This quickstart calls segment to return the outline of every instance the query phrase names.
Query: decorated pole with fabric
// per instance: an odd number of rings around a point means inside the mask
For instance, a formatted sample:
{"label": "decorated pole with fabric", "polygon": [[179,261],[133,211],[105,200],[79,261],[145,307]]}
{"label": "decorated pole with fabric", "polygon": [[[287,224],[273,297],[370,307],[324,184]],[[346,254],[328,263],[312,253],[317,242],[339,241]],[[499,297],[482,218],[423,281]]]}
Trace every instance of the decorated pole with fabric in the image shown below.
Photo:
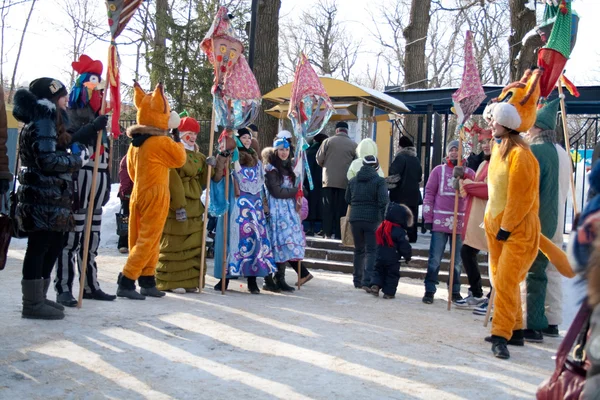
{"label": "decorated pole with fabric", "polygon": [[[458,166],[462,166],[464,132],[465,130],[464,125],[486,97],[481,82],[475,59],[473,53],[472,32],[467,30],[465,39],[464,52],[464,68],[462,78],[461,86],[452,96],[454,106],[458,120],[459,143]],[[458,220],[459,190],[455,190],[455,197],[453,215],[453,222],[449,276],[448,312],[451,310],[452,300],[452,289],[454,273],[454,265],[456,254],[456,240]]]}
{"label": "decorated pole with fabric", "polygon": [[[214,132],[218,126],[224,128],[218,140],[220,147],[225,151],[226,138],[233,138],[233,131],[247,126],[253,122],[257,116],[259,111],[262,97],[256,79],[249,66],[243,53],[244,47],[231,23],[233,15],[229,14],[226,7],[220,7],[209,30],[200,44],[201,49],[205,52],[209,61],[213,65],[215,78],[211,92],[213,96],[213,116],[211,124],[209,156],[213,154]],[[222,269],[222,294],[224,294],[226,285],[227,241],[228,236],[226,233],[223,238],[224,255]],[[210,198],[208,194],[212,167],[208,166],[207,193],[205,204],[204,222],[206,228]],[[229,199],[230,170],[228,161],[225,170],[225,196],[227,203]],[[237,161],[237,147],[232,157],[232,161]],[[228,213],[226,210],[223,216],[225,224],[228,218]],[[203,250],[205,247],[206,235],[203,235]],[[224,232],[227,232],[226,225]]]}
{"label": "decorated pole with fabric", "polygon": [[[120,82],[118,66],[118,54],[115,41],[141,4],[143,0],[106,0],[108,19],[111,35],[111,40],[109,48],[106,80],[108,87],[104,91],[102,98],[102,105],[100,113],[103,116],[106,112],[106,99],[107,89],[110,93],[112,118],[111,123],[111,127],[112,137],[117,137],[121,134],[118,122],[120,117]],[[98,131],[94,157],[94,164],[92,176],[91,188],[84,232],[84,240],[79,292],[77,308],[81,308],[83,299],[83,295],[87,266],[90,237],[94,207],[94,201],[96,193],[96,184],[98,172],[100,155],[100,150],[102,146],[102,131]]]}
{"label": "decorated pole with fabric", "polygon": [[[305,54],[301,54],[299,62],[296,68],[292,85],[288,117],[291,120],[296,140],[295,163],[294,170],[297,176],[299,189],[296,198],[297,202],[301,200],[303,193],[304,172],[306,171],[310,190],[313,190],[313,184],[307,159],[305,155],[308,147],[307,138],[312,137],[319,133],[328,122],[334,110],[333,105],[320,80],[312,67]],[[298,272],[298,289],[300,289],[301,264],[299,260],[297,264]]]}

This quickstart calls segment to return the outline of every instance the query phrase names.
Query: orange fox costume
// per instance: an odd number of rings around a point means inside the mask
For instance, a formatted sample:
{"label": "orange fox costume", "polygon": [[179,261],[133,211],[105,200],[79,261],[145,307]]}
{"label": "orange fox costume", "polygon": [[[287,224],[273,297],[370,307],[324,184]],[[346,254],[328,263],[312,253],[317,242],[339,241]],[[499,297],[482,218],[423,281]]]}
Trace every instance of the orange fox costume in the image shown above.
{"label": "orange fox costume", "polygon": [[[176,128],[179,124],[179,116],[171,111],[164,94],[162,84],[158,85],[152,94],[146,94],[136,82],[134,86],[134,100],[137,111],[137,124],[127,130],[128,135],[134,139],[127,153],[128,172],[134,184],[130,202],[129,231],[129,239],[130,253],[123,269],[123,276],[134,281],[142,277],[153,277],[159,256],[160,240],[169,209],[170,196],[169,187],[169,168],[179,168],[186,163],[186,154],[182,143],[177,143],[167,135],[169,128]],[[143,144],[136,145],[135,140],[140,140]]]}
{"label": "orange fox costume", "polygon": [[[504,161],[498,152],[498,146],[494,144],[488,172],[488,183],[489,199],[485,215],[484,224],[489,248],[490,266],[495,292],[495,309],[492,324],[492,335],[510,340],[514,331],[523,329],[523,320],[519,286],[540,250],[554,263],[561,274],[568,277],[574,276],[565,254],[540,232],[539,209],[539,164],[530,149],[516,146],[511,149]],[[540,93],[538,81],[542,71],[537,70],[532,73],[528,70],[521,81],[510,84],[502,92],[496,102],[489,105],[484,113],[500,124],[517,132],[525,132],[534,124],[536,116],[536,108]],[[506,241],[496,239],[500,229],[511,233]]]}

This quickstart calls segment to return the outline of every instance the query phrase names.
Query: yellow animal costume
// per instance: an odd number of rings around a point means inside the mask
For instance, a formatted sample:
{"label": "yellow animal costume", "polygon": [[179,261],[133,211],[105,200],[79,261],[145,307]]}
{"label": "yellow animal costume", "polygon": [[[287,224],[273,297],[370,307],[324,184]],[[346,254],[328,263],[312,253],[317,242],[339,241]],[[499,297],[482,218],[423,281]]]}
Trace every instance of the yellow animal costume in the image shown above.
{"label": "yellow animal costume", "polygon": [[[514,331],[520,331],[523,327],[523,321],[519,286],[540,250],[556,265],[558,270],[565,276],[574,276],[565,254],[540,233],[539,208],[539,165],[534,155],[528,147],[514,146],[503,160],[499,150],[499,146],[496,142],[493,147],[488,174],[488,184],[489,198],[484,221],[489,250],[490,264],[492,279],[495,286],[495,308],[492,326],[492,342],[495,336],[510,340]],[[535,123],[536,107],[540,92],[538,81],[542,71],[537,69],[534,73],[527,71],[521,81],[508,85],[502,92],[499,98],[487,108],[484,114],[501,125],[513,131],[509,134],[526,131]],[[508,234],[506,239],[501,237],[503,233]]]}
{"label": "yellow animal costume", "polygon": [[[130,202],[129,231],[129,239],[130,253],[119,280],[119,288],[117,295],[130,298],[143,299],[135,290],[136,278],[142,288],[141,295],[161,296],[162,292],[157,291],[154,276],[159,256],[160,240],[169,209],[170,196],[169,187],[169,169],[182,167],[186,161],[186,154],[183,144],[175,141],[168,136],[168,129],[178,128],[180,118],[176,113],[171,111],[163,91],[162,83],[158,85],[153,93],[147,95],[136,82],[134,89],[134,100],[137,111],[137,125],[130,127],[126,133],[133,139],[127,154],[128,172],[134,184]],[[174,139],[179,140],[177,135]]]}

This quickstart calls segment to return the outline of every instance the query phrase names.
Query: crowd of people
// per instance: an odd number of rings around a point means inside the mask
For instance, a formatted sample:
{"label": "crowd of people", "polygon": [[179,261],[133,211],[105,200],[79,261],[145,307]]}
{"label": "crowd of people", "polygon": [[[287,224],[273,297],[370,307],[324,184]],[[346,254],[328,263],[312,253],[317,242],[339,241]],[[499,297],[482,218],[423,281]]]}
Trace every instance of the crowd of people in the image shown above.
{"label": "crowd of people", "polygon": [[[259,150],[256,125],[223,133],[216,157],[205,157],[195,144],[201,127],[191,116],[182,118],[171,109],[160,84],[149,94],[137,84],[133,85],[137,124],[126,130],[132,141],[126,157],[120,162],[120,200],[129,217],[129,235],[119,237],[118,249],[128,257],[119,277],[116,296],[102,292],[97,277],[96,259],[100,237],[102,208],[110,193],[108,166],[110,151],[106,134],[96,134],[107,126],[107,117],[100,114],[98,93],[102,64],[83,55],[73,66],[79,76],[70,96],[64,84],[53,78],[41,78],[15,93],[13,115],[25,125],[19,136],[19,182],[15,218],[29,239],[23,263],[23,318],[63,319],[65,307],[76,306],[72,284],[87,258],[84,299],[112,302],[117,296],[136,300],[164,296],[166,290],[181,293],[196,291],[207,269],[202,260],[205,210],[202,195],[210,181],[210,214],[216,218],[214,277],[221,279],[214,289],[219,290],[232,279],[246,278],[252,295],[261,292],[256,278],[264,278],[262,290],[290,292],[295,289],[286,282],[287,265],[299,273],[299,286],[314,278],[300,262],[305,257],[306,235],[319,234],[328,239],[341,239],[340,217],[348,217],[354,242],[353,280],[355,288],[392,300],[396,295],[402,259],[408,263],[412,257],[411,243],[418,241],[416,226],[422,204],[422,228],[431,232],[428,266],[424,284],[423,303],[433,304],[443,255],[456,227],[454,281],[450,294],[455,305],[482,314],[495,298],[491,342],[494,356],[509,359],[508,345],[522,346],[525,341],[541,342],[545,336],[557,336],[561,318],[560,278],[575,275],[561,250],[570,157],[556,142],[557,99],[536,111],[537,98],[531,94],[538,75],[528,73],[519,84],[509,85],[485,113],[490,129],[474,126],[471,130],[475,144],[468,159],[461,161],[459,141],[448,142],[445,161],[433,169],[421,195],[422,168],[415,146],[407,135],[400,138],[400,148],[387,172],[380,168],[375,141],[366,138],[357,144],[348,136],[348,124],[340,121],[332,138],[319,133],[305,153],[315,188],[300,180],[302,163],[295,163],[292,134],[281,130],[270,148]],[[577,271],[584,271],[597,257],[593,246],[599,199],[593,196],[577,227],[578,235],[573,241]],[[484,294],[478,256],[488,253],[494,296]],[[86,258],[83,253],[83,229],[94,191],[90,242]],[[461,296],[460,277],[463,267],[469,282],[468,297]],[[56,302],[46,298],[55,264]],[[91,188],[92,161],[99,163],[99,173],[95,190]],[[589,178],[592,189],[598,190],[598,165]],[[101,137],[99,160],[93,160],[97,137]],[[591,299],[598,303],[599,294],[591,290]]]}

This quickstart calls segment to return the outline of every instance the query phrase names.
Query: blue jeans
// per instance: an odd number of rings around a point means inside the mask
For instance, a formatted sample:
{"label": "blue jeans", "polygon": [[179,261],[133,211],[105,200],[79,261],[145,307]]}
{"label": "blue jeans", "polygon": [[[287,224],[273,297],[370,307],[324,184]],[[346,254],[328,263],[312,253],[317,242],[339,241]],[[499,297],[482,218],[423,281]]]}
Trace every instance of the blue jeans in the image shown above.
{"label": "blue jeans", "polygon": [[371,286],[371,276],[374,270],[376,251],[376,241],[375,232],[379,225],[377,222],[361,221],[355,221],[350,224],[355,246],[353,263],[354,267],[353,279],[355,287]]}
{"label": "blue jeans", "polygon": [[[426,292],[436,293],[436,285],[439,283],[438,278],[440,266],[447,242],[452,242],[452,234],[440,232],[432,232],[429,253],[428,268],[424,283]],[[462,241],[458,233],[456,237],[455,252],[454,273],[453,288],[452,293],[456,294],[460,293],[460,281],[461,269],[460,264],[461,260],[460,255],[460,250],[462,245]]]}

